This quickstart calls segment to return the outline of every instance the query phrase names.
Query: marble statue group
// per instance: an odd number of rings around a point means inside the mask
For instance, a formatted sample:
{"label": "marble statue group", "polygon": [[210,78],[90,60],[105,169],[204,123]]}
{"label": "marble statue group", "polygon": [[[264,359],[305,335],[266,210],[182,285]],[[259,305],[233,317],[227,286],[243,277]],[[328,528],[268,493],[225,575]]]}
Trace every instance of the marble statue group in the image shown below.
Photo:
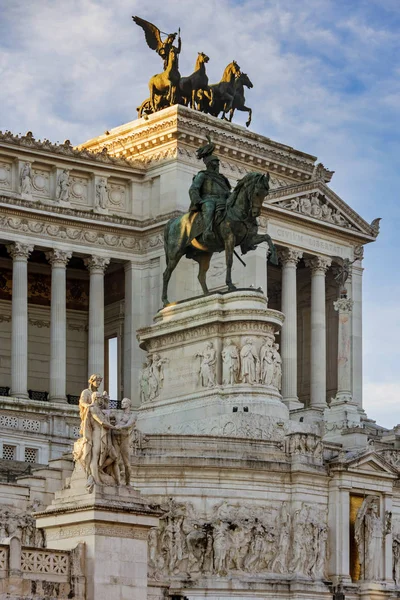
{"label": "marble statue group", "polygon": [[125,485],[130,485],[131,472],[130,463],[132,432],[135,426],[136,419],[131,410],[131,400],[125,397],[121,403],[122,410],[109,410],[109,397],[106,391],[101,394],[98,390],[102,382],[102,376],[95,374],[89,378],[89,387],[81,392],[79,403],[81,424],[80,433],[81,437],[74,444],[74,460],[82,466],[87,476],[87,487],[90,492],[94,485],[121,485],[121,473],[123,469]]}
{"label": "marble statue group", "polygon": [[253,110],[245,105],[244,87],[251,89],[253,85],[248,76],[242,72],[236,61],[229,63],[224,71],[220,82],[210,85],[206,71],[206,65],[209,61],[209,57],[203,52],[198,53],[193,74],[182,78],[179,69],[179,57],[182,47],[180,32],[169,34],[162,40],[162,32],[153,24],[137,16],[133,16],[133,21],[143,29],[146,41],[150,49],[156,51],[163,61],[163,72],[153,76],[149,82],[149,88],[150,96],[137,109],[139,118],[176,104],[181,104],[216,117],[222,113],[222,118],[232,120],[235,110],[247,112],[249,116],[245,126],[250,126]]}

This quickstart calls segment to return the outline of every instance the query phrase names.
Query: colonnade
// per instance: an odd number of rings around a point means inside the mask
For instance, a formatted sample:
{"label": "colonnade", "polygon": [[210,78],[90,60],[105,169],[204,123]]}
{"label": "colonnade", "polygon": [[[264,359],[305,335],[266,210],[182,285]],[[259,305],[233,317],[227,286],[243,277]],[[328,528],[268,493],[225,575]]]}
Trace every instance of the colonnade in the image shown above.
{"label": "colonnade", "polygon": [[[27,261],[33,249],[32,245],[16,242],[6,246],[13,260],[12,329],[11,376],[11,396],[28,399],[27,383],[28,375],[28,308]],[[51,301],[49,391],[49,399],[54,402],[66,402],[66,267],[73,253],[53,248],[44,254],[51,265]],[[282,375],[282,399],[290,409],[302,408],[298,399],[297,382],[297,265],[303,255],[301,251],[291,248],[282,248],[279,253],[282,270],[282,302],[281,309],[285,316],[281,337]],[[325,277],[332,260],[326,257],[316,256],[304,260],[311,271],[311,332],[310,401],[309,408],[321,410],[326,406],[326,316]],[[141,291],[143,265],[128,260],[125,266],[125,310],[123,359],[124,381],[124,394],[133,398],[137,396],[138,378],[143,358],[136,339],[136,329],[143,324],[142,316],[146,311],[144,296]],[[104,273],[111,259],[92,255],[83,260],[90,273],[88,345],[88,373],[104,373]]]}

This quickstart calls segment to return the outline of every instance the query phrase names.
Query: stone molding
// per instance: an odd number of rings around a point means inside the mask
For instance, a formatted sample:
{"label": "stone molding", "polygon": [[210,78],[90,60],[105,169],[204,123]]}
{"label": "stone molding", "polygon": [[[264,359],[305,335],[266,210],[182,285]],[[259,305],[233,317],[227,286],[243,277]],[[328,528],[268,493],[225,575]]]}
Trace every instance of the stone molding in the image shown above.
{"label": "stone molding", "polygon": [[14,243],[6,245],[7,251],[11,256],[13,260],[23,262],[27,261],[34,248],[33,245],[24,244],[19,242],[14,242]]}
{"label": "stone molding", "polygon": [[124,230],[125,235],[121,235],[121,231],[116,229],[106,230],[102,227],[93,227],[92,223],[64,222],[58,223],[51,219],[42,219],[2,215],[0,219],[0,226],[3,230],[13,233],[34,235],[45,240],[63,240],[78,245],[102,247],[129,252],[134,251],[140,254],[144,254],[150,250],[157,250],[163,248],[163,233],[158,230],[160,225],[164,224],[164,220],[155,225],[155,230],[144,232],[132,232],[131,228]]}
{"label": "stone molding", "polygon": [[[299,178],[311,179],[315,169],[315,157],[273,141],[261,135],[245,131],[239,126],[225,122],[181,106],[173,106],[149,117],[146,122],[134,121],[113,130],[106,136],[99,136],[82,144],[77,148],[98,151],[102,148],[107,148],[108,154],[121,154],[121,147],[137,159],[146,162],[153,162],[164,159],[163,153],[176,153],[177,138],[186,145],[196,146],[206,140],[206,135],[211,133],[221,159],[229,157],[239,162],[248,164],[254,171],[258,168],[275,171],[294,179]],[[171,147],[161,151],[159,147],[168,143]],[[240,146],[240,153],[235,149]]]}
{"label": "stone molding", "polygon": [[79,525],[57,529],[47,529],[46,534],[46,539],[50,541],[69,538],[98,535],[108,537],[113,537],[130,539],[147,540],[148,534],[148,530],[140,527],[133,527],[130,525],[122,525],[102,523],[90,523],[86,525]]}
{"label": "stone molding", "polygon": [[68,262],[72,256],[72,252],[64,251],[58,249],[54,249],[45,253],[45,257],[50,263],[52,267],[58,267],[65,268]]}
{"label": "stone molding", "polygon": [[110,262],[110,258],[96,256],[94,255],[84,259],[84,263],[86,267],[87,267],[91,274],[97,273],[98,274],[103,274],[107,268]]}
{"label": "stone molding", "polygon": [[278,250],[278,256],[280,260],[283,265],[288,265],[296,267],[298,262],[303,257],[303,252],[299,250],[292,248],[285,248]]}
{"label": "stone molding", "polygon": [[317,274],[317,273],[325,275],[332,262],[330,258],[320,256],[316,256],[312,258],[305,260],[305,265],[311,269],[313,275]]}
{"label": "stone molding", "polygon": [[60,156],[98,162],[111,165],[125,166],[140,168],[135,160],[123,158],[119,158],[109,155],[106,149],[97,152],[89,151],[83,148],[79,148],[73,147],[69,140],[65,140],[63,144],[53,143],[47,139],[41,140],[36,140],[31,131],[24,136],[14,135],[11,131],[0,132],[0,143],[8,144],[26,149],[35,150],[39,150],[47,152],[51,152]]}
{"label": "stone molding", "polygon": [[350,299],[345,298],[341,298],[333,302],[334,308],[336,311],[343,312],[351,312],[352,309],[354,304],[354,301]]}

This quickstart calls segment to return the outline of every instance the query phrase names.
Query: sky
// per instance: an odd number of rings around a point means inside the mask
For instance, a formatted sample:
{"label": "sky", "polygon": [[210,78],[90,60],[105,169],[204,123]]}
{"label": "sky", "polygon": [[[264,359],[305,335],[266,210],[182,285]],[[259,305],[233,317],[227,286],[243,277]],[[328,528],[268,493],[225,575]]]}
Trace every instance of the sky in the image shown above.
{"label": "sky", "polygon": [[[381,231],[377,241],[365,248],[364,270],[364,406],[369,416],[388,428],[400,422],[400,337],[399,298],[400,204],[399,197],[400,145],[400,0],[184,0],[155,0],[145,3],[133,0],[0,0],[0,129],[20,133],[33,132],[35,136],[61,142],[69,138],[74,145],[136,118],[136,108],[147,96],[147,82],[151,75],[160,71],[160,58],[146,46],[142,30],[133,23],[131,16],[138,15],[156,24],[162,31],[171,32],[181,28],[183,46],[180,61],[181,75],[192,73],[198,51],[210,56],[207,71],[211,83],[219,81],[225,66],[234,59],[249,76],[255,87],[246,94],[246,103],[254,109],[251,130],[314,155],[335,174],[329,186],[367,221],[381,216]],[[237,113],[234,120],[243,126],[247,115]]]}

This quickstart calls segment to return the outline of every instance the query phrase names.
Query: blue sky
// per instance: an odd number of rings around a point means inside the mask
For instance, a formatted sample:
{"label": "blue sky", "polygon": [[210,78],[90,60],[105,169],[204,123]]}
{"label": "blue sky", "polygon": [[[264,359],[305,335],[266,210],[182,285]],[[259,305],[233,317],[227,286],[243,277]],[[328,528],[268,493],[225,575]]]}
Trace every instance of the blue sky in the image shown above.
{"label": "blue sky", "polygon": [[[226,64],[235,58],[255,85],[246,98],[253,111],[252,130],[317,156],[328,168],[336,171],[330,186],[368,221],[382,216],[381,232],[377,242],[366,248],[364,263],[364,363],[365,407],[369,415],[388,427],[400,421],[400,319],[398,315],[400,228],[399,174],[400,170],[400,0],[253,0],[247,1],[217,0],[153,0],[145,6],[137,0],[0,0],[0,70],[1,82],[0,129],[17,133],[32,130],[37,137],[60,141],[67,138],[76,144],[136,117],[136,108],[147,95],[147,81],[160,67],[159,57],[146,47],[141,30],[132,22],[131,15],[135,14],[152,21],[164,31],[182,30],[183,48],[179,67],[183,76],[192,72],[197,52],[206,52],[210,58],[207,71],[212,82],[218,81]],[[237,122],[245,124],[245,114],[237,116]]]}

